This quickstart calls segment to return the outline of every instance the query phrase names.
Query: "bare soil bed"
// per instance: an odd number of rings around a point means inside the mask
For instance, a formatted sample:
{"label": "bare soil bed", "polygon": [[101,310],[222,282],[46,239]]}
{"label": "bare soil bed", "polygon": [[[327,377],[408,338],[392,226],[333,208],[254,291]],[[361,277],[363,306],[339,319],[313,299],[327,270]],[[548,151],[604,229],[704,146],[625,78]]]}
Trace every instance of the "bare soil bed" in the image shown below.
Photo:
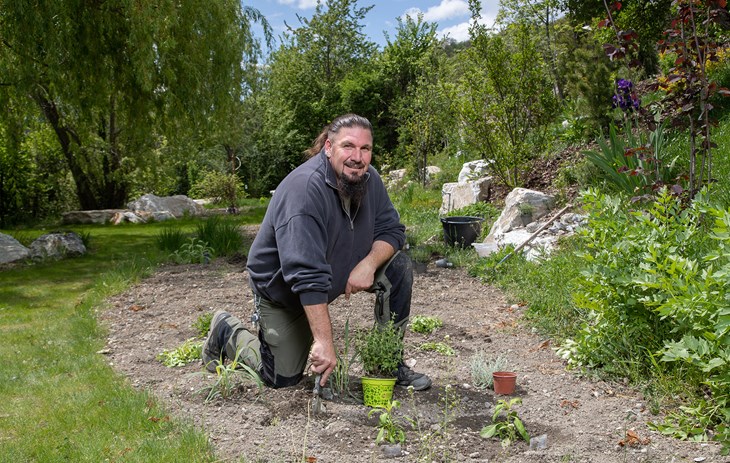
{"label": "bare soil bed", "polygon": [[[406,337],[407,357],[417,371],[429,374],[435,382],[430,390],[416,393],[412,400],[405,389],[396,388],[395,398],[404,403],[395,416],[419,418],[420,431],[407,426],[407,438],[402,455],[393,461],[408,462],[717,462],[726,461],[718,445],[684,442],[664,437],[648,429],[647,422],[660,418],[649,413],[644,397],[622,384],[589,381],[569,373],[549,342],[520,323],[524,307],[508,302],[500,291],[468,276],[462,269],[429,267],[425,273],[416,273],[412,313],[441,318],[444,327],[427,336],[409,331]],[[191,324],[204,312],[226,309],[245,320],[254,311],[244,262],[232,263],[219,260],[207,265],[168,266],[112,300],[98,315],[110,332],[105,352],[111,365],[124,375],[135,388],[150,391],[167,405],[170,415],[192,422],[207,433],[222,461],[267,462],[362,462],[387,460],[380,447],[375,445],[377,416],[368,417],[368,408],[348,397],[327,402],[324,416],[313,417],[308,413],[314,380],[310,375],[297,386],[285,389],[241,390],[229,398],[206,402],[200,390],[213,383],[213,375],[203,374],[201,363],[167,369],[155,358],[163,349],[173,349],[196,334]],[[482,439],[478,431],[490,422],[493,406],[499,398],[490,390],[480,391],[471,384],[470,358],[481,349],[494,356],[505,354],[518,377],[516,395],[524,401],[517,410],[531,436],[547,435],[547,448],[537,450],[520,441],[504,450],[497,439]],[[355,328],[371,327],[373,295],[357,294],[347,303],[342,297],[330,307],[336,337],[342,338],[346,319]],[[442,340],[456,350],[454,357],[418,349],[425,342]],[[360,393],[357,369],[351,370],[352,395]],[[445,399],[454,407],[446,414]]]}

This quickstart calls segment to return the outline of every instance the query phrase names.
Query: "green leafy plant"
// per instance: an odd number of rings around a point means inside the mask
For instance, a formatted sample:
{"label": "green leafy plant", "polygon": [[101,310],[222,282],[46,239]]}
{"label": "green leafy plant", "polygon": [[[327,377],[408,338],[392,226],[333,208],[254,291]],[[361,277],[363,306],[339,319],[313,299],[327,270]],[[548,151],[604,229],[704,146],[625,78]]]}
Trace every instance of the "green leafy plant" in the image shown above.
{"label": "green leafy plant", "polygon": [[404,443],[406,436],[402,425],[397,422],[394,418],[394,411],[402,405],[398,400],[393,400],[388,402],[386,406],[382,408],[374,408],[368,413],[368,417],[378,413],[378,433],[376,437],[376,444],[388,443],[391,444]]}
{"label": "green leafy plant", "polygon": [[500,439],[501,443],[504,448],[521,439],[529,444],[530,437],[522,421],[514,408],[522,403],[521,398],[513,398],[508,401],[504,400],[497,400],[492,418],[492,424],[484,427],[480,432],[481,437],[486,438],[491,438],[495,437]]}
{"label": "green leafy plant", "polygon": [[439,318],[435,317],[426,316],[420,315],[416,315],[411,318],[410,326],[413,331],[418,333],[425,334],[430,334],[438,328],[443,327],[443,322]]}
{"label": "green leafy plant", "polygon": [[190,238],[188,242],[184,244],[170,256],[173,261],[179,264],[184,264],[197,263],[201,264],[209,262],[212,256],[212,249],[205,242],[195,238]]}
{"label": "green leafy plant", "polygon": [[214,314],[210,311],[208,311],[200,315],[199,315],[193,323],[192,327],[196,332],[199,337],[206,337],[209,331],[211,322]]}
{"label": "green leafy plant", "polygon": [[455,351],[446,341],[450,340],[448,335],[445,337],[443,342],[428,342],[424,343],[419,346],[420,349],[426,351],[434,351],[439,353],[445,356],[455,356]]}
{"label": "green leafy plant", "polygon": [[201,353],[203,342],[192,338],[185,341],[184,343],[172,350],[163,350],[156,358],[168,367],[172,367],[183,366],[187,364],[201,359]]}
{"label": "green leafy plant", "polygon": [[[238,350],[235,357],[229,364],[219,363],[216,367],[216,377],[213,384],[200,390],[206,394],[206,403],[219,397],[224,399],[231,396],[242,387],[249,385],[255,385],[260,391],[263,387],[263,382],[258,373],[240,360],[242,350]],[[251,351],[258,355],[258,352],[252,349]],[[205,374],[206,376],[207,372],[202,372],[198,374]]]}
{"label": "green leafy plant", "polygon": [[481,350],[473,355],[470,360],[470,368],[472,380],[475,387],[484,390],[492,387],[493,383],[493,378],[492,374],[497,371],[505,371],[509,369],[506,357],[500,355],[495,358],[490,358],[485,351]]}
{"label": "green leafy plant", "polygon": [[356,341],[356,348],[364,370],[367,375],[377,377],[392,377],[401,362],[403,349],[403,341],[401,331],[395,327],[392,320],[384,325],[377,325],[366,331],[359,334]]}

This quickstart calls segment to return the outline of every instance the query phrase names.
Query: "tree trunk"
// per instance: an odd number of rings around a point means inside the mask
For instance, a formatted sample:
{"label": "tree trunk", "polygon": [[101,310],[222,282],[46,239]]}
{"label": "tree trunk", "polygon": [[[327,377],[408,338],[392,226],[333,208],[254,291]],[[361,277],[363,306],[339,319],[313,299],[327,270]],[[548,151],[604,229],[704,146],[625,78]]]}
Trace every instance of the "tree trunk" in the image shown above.
{"label": "tree trunk", "polygon": [[80,141],[69,128],[61,124],[60,117],[57,107],[54,102],[43,96],[39,90],[33,95],[33,99],[39,104],[41,110],[46,118],[53,128],[56,134],[64,156],[75,182],[77,195],[82,209],[87,210],[96,209],[97,204],[91,180],[83,170],[77,161],[73,152],[72,143],[76,143],[78,150],[81,146]]}
{"label": "tree trunk", "polygon": [[[32,96],[39,106],[47,121],[51,124],[59,142],[63,154],[75,183],[78,200],[83,210],[91,210],[123,207],[127,192],[127,186],[124,181],[114,178],[121,164],[116,145],[116,122],[111,123],[110,137],[112,141],[109,148],[103,155],[102,165],[103,179],[95,179],[83,169],[77,157],[81,155],[83,148],[80,137],[70,128],[62,124],[58,108],[53,101],[45,96],[45,89],[39,89]],[[112,118],[114,118],[114,110],[112,106]]]}

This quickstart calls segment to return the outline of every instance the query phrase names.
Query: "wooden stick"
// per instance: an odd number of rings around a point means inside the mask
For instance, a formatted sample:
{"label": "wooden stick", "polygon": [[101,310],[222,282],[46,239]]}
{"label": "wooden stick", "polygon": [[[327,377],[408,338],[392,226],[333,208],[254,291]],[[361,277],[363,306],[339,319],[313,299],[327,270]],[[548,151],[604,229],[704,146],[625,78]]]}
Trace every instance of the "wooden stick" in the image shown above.
{"label": "wooden stick", "polygon": [[523,248],[544,230],[559,217],[570,208],[572,207],[572,204],[568,204],[554,215],[553,217],[544,224],[536,231],[525,241],[504,257],[497,265],[497,267],[514,254],[518,252]]}

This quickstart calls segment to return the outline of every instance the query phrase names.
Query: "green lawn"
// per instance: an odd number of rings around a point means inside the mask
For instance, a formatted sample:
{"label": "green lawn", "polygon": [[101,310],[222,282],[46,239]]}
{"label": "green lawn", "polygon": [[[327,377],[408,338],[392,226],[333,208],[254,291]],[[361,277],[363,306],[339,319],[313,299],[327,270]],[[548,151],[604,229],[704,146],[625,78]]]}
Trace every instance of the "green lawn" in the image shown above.
{"label": "green lawn", "polygon": [[[187,423],[167,419],[165,410],[146,394],[134,390],[106,364],[105,357],[97,352],[104,348],[106,332],[97,324],[96,314],[107,297],[120,292],[152,271],[165,257],[156,250],[155,237],[165,224],[98,226],[73,226],[74,231],[90,234],[90,251],[86,256],[18,267],[0,272],[0,401],[0,462],[187,461],[213,461],[215,457],[205,435]],[[24,240],[39,235],[43,231],[22,232]],[[194,229],[194,221],[178,222],[187,231]],[[257,223],[260,215],[243,217],[242,222]]]}

